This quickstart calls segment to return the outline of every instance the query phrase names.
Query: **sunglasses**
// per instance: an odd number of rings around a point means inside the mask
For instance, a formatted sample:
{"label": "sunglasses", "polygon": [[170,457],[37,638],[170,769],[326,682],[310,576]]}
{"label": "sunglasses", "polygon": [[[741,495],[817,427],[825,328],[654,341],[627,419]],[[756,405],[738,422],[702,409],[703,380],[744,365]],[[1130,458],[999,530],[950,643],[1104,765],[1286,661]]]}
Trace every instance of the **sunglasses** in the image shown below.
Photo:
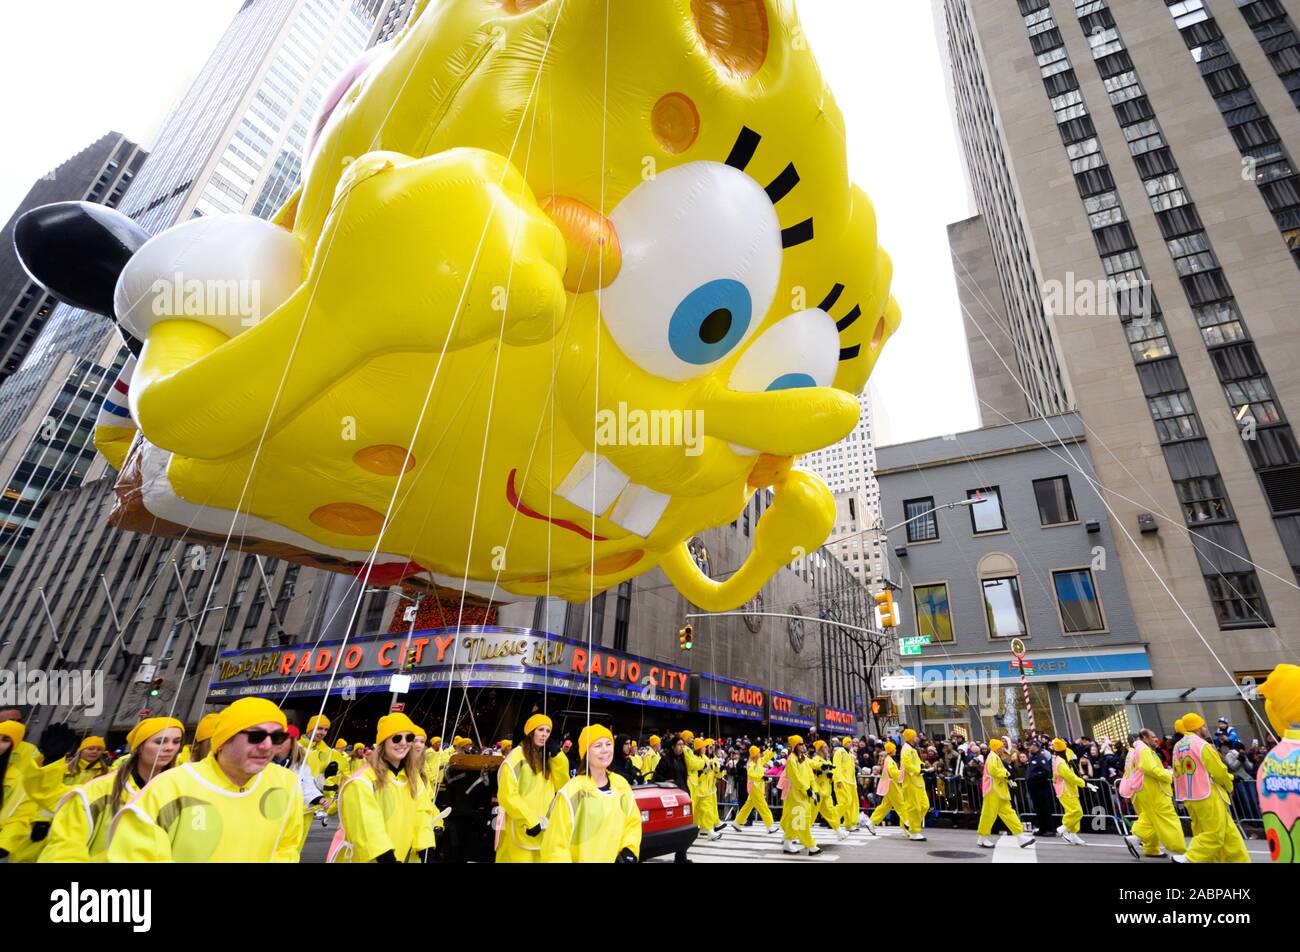
{"label": "sunglasses", "polygon": [[413,743],[416,739],[417,735],[413,734],[395,734],[390,737],[389,740],[394,743],[400,743],[404,742],[409,743]]}
{"label": "sunglasses", "polygon": [[278,745],[286,741],[290,736],[287,731],[268,731],[260,729],[251,729],[239,732],[247,737],[249,744],[253,746],[257,746],[267,739],[271,740],[272,745]]}

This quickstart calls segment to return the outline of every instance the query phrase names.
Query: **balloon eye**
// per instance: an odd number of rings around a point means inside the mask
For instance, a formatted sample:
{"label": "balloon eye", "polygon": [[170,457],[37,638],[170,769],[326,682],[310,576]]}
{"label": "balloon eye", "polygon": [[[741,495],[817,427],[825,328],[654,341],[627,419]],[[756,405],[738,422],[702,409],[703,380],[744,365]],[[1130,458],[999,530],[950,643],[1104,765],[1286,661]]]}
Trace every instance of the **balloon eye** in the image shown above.
{"label": "balloon eye", "polygon": [[669,344],[676,357],[690,364],[703,365],[720,359],[740,342],[749,326],[752,315],[752,302],[746,285],[732,279],[717,279],[701,285],[687,295],[674,311],[668,329]]}
{"label": "balloon eye", "polygon": [[787,373],[777,378],[765,388],[769,391],[815,387],[818,386],[817,381],[810,375],[803,373]]}

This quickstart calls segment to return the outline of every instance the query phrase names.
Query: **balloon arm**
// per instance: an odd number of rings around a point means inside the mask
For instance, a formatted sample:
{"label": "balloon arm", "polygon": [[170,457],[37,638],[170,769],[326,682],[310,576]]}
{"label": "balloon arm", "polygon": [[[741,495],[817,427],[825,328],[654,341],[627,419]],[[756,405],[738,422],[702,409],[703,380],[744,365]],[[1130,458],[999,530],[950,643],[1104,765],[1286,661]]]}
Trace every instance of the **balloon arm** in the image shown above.
{"label": "balloon arm", "polygon": [[752,553],[740,569],[723,582],[710,579],[698,568],[684,543],[671,549],[660,566],[674,586],[688,601],[706,611],[727,611],[738,607],[753,597],[780,567],[779,563],[774,565]]}
{"label": "balloon arm", "polygon": [[779,467],[773,480],[774,499],[756,526],[754,549],[739,570],[721,583],[704,576],[683,543],[669,552],[660,566],[673,584],[689,601],[707,611],[726,611],[738,607],[753,597],[780,568],[805,557],[823,543],[829,535],[835,519],[835,498],[816,474],[797,470],[782,471]]}

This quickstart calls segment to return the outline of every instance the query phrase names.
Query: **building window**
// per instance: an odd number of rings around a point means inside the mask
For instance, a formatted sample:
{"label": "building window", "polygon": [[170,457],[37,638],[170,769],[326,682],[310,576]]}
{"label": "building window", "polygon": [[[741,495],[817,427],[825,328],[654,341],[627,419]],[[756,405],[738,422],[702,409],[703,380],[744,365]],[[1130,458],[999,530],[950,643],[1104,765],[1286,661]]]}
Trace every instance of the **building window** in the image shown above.
{"label": "building window", "polygon": [[1207,476],[1175,481],[1175,487],[1184,513],[1185,521],[1189,524],[1218,520],[1230,519],[1231,515],[1222,485],[1217,476]]}
{"label": "building window", "polygon": [[1206,576],[1205,580],[1220,627],[1235,626],[1259,626],[1269,624],[1266,606],[1255,573],[1224,573],[1216,576]]}
{"label": "building window", "polygon": [[906,519],[911,520],[907,524],[907,541],[911,543],[939,540],[933,497],[923,497],[904,501],[904,514]]}
{"label": "building window", "polygon": [[1193,403],[1189,392],[1183,390],[1147,399],[1161,443],[1169,443],[1200,436],[1201,432]]}
{"label": "building window", "polygon": [[975,534],[1004,531],[1006,527],[1001,504],[999,486],[967,491],[967,499],[978,500],[970,506],[972,530]]}
{"label": "building window", "polygon": [[1035,480],[1033,484],[1038,507],[1041,525],[1046,526],[1065,524],[1077,522],[1077,516],[1068,477],[1062,476]]}
{"label": "building window", "polygon": [[947,643],[953,641],[953,631],[946,584],[939,583],[930,585],[918,585],[913,588],[914,605],[916,613],[916,635],[929,635],[932,643]]}
{"label": "building window", "polygon": [[1104,630],[1104,624],[1092,574],[1090,569],[1056,571],[1052,573],[1063,629],[1067,633],[1095,632]]}
{"label": "building window", "polygon": [[990,636],[996,638],[1025,637],[1028,633],[1020,594],[1018,577],[1012,577],[982,579],[983,594]]}

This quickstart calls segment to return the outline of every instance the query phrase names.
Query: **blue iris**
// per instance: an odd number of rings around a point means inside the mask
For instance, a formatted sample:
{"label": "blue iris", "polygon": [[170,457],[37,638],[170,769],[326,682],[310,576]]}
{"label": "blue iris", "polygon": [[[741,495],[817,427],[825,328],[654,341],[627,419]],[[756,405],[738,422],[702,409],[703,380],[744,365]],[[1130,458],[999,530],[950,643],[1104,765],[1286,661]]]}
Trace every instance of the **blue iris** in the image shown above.
{"label": "blue iris", "polygon": [[766,391],[771,391],[812,387],[817,387],[817,382],[813,377],[805,373],[786,373],[776,379],[766,387]]}
{"label": "blue iris", "polygon": [[683,299],[673,313],[668,332],[670,346],[676,356],[687,363],[698,365],[708,364],[726,355],[744,336],[752,318],[752,302],[747,288],[740,282],[730,279],[717,279],[701,285]]}

